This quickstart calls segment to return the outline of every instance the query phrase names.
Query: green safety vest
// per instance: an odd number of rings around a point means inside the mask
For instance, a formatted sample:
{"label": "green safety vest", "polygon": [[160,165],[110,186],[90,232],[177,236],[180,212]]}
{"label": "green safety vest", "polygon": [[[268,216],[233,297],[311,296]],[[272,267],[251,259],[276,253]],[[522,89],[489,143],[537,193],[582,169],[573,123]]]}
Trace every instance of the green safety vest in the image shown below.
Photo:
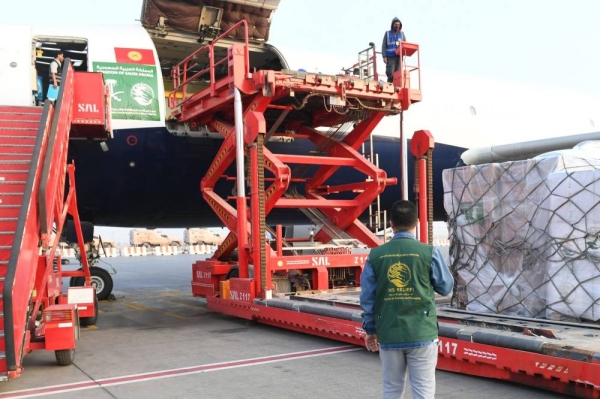
{"label": "green safety vest", "polygon": [[409,238],[398,238],[371,250],[369,257],[377,279],[375,310],[376,330],[378,341],[382,344],[397,344],[430,341],[438,338],[438,328],[435,301],[435,294],[430,278],[432,263],[433,247]]}

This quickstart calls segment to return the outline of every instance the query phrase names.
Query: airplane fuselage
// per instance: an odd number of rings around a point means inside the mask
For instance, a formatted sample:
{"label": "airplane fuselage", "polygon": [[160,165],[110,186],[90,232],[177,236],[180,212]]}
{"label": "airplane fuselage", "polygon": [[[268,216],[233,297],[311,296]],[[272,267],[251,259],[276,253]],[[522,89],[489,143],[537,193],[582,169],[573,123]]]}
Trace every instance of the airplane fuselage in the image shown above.
{"label": "airplane fuselage", "polygon": [[[110,151],[104,152],[97,143],[75,141],[70,144],[69,155],[76,165],[78,196],[82,218],[100,225],[117,226],[165,227],[218,226],[221,222],[202,198],[200,183],[223,140],[208,138],[175,137],[165,129],[135,130],[115,131],[113,140],[108,143]],[[446,145],[437,145],[434,150],[434,205],[436,220],[444,220],[442,187],[441,170],[456,166],[463,148]],[[379,165],[391,177],[400,179],[399,140],[388,137],[375,136],[374,141],[374,152],[379,154]],[[310,222],[298,210],[274,210],[268,222],[289,224]],[[286,143],[270,143],[266,146],[274,153],[306,154],[311,148],[305,143],[297,141]],[[386,188],[381,197],[382,211],[401,197],[400,184]],[[235,181],[225,181],[217,186],[217,193],[223,197],[233,197]],[[359,175],[346,175],[334,177],[327,182],[334,185],[359,179]],[[409,191],[411,199],[414,172],[413,163],[409,161]],[[236,176],[233,167],[225,173],[230,176]]]}
{"label": "airplane fuselage", "polygon": [[[122,27],[37,27],[0,25],[0,50],[6,63],[0,66],[0,104],[31,105],[36,103],[32,94],[40,77],[47,82],[48,66],[58,48],[63,48],[77,69],[103,72],[105,79],[112,87],[112,117],[114,136],[105,152],[96,142],[70,141],[69,159],[75,161],[80,213],[84,219],[99,225],[118,226],[162,227],[218,226],[222,224],[202,198],[200,183],[223,140],[197,131],[182,133],[166,127],[171,113],[164,99],[174,89],[170,73],[175,64],[201,46],[196,36],[174,32],[167,33],[138,25]],[[445,219],[441,170],[456,167],[465,148],[496,142],[518,141],[561,134],[584,133],[594,128],[594,121],[600,123],[595,100],[573,96],[563,112],[555,113],[543,104],[536,106],[535,98],[545,98],[552,103],[552,95],[541,97],[536,90],[522,90],[496,82],[485,82],[480,79],[470,80],[432,72],[423,74],[424,85],[422,102],[411,107],[405,114],[405,131],[408,137],[417,129],[430,129],[437,140],[433,154],[434,213],[436,221]],[[400,149],[398,116],[385,118],[374,132],[374,152],[378,155],[380,167],[391,177],[400,178]],[[263,42],[252,42],[250,65],[277,70],[291,68],[277,49]],[[276,153],[308,153],[307,143],[295,142],[269,142],[266,146]],[[286,210],[271,212],[269,223],[306,223],[301,212]],[[381,196],[381,210],[389,209],[392,202],[400,198],[401,188],[399,184],[387,188]],[[215,187],[222,197],[232,197],[234,183],[230,179]],[[409,198],[413,198],[413,161],[409,154],[407,183]],[[328,184],[339,184],[346,177],[334,176]],[[222,56],[235,40],[228,40],[220,51]],[[235,176],[235,170],[227,170],[229,176]]]}
{"label": "airplane fuselage", "polygon": [[[4,34],[11,30],[18,33],[19,41],[6,55],[17,60],[22,67],[7,71],[14,76],[3,74],[4,82],[15,89],[3,91],[21,93],[20,97],[0,98],[0,103],[31,104],[32,70],[35,65],[36,75],[46,78],[48,65],[57,49],[62,48],[78,70],[101,71],[112,89],[113,139],[108,142],[108,152],[96,142],[71,140],[68,159],[75,161],[79,208],[82,218],[98,225],[156,227],[219,226],[221,222],[201,197],[200,183],[223,140],[212,136],[176,132],[168,129],[165,122],[170,114],[165,98],[172,86],[170,71],[175,61],[168,62],[174,46],[169,40],[177,40],[183,58],[201,45],[184,35],[162,36],[141,26],[108,29],[97,27],[82,28],[4,27]],[[436,219],[443,220],[441,169],[456,166],[463,149],[439,144],[434,151]],[[391,177],[400,178],[400,143],[397,135],[388,137],[374,136],[374,153],[378,154],[380,166]],[[251,44],[251,62],[279,69],[289,68],[286,61],[274,47],[261,43]],[[266,146],[276,153],[306,154],[310,150],[308,143],[296,142],[269,142]],[[271,212],[269,223],[307,223],[306,217],[297,211],[284,210]],[[388,187],[381,197],[381,210],[388,209],[392,202],[400,198],[401,185]],[[140,82],[150,89],[147,103],[140,105],[133,87]],[[232,197],[234,182],[224,181],[215,187],[222,197]],[[343,175],[331,177],[327,184],[342,184],[346,178],[360,179],[360,175]],[[412,193],[412,162],[409,162],[409,192]],[[90,104],[75,104],[76,107],[88,108]],[[234,169],[226,171],[229,176],[235,176]]]}

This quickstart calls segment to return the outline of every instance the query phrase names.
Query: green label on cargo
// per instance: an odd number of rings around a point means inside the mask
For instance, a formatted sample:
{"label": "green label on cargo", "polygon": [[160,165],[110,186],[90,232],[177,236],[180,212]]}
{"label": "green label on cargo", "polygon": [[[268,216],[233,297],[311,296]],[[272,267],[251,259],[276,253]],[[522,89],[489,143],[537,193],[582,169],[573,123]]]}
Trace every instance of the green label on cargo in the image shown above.
{"label": "green label on cargo", "polygon": [[474,204],[470,202],[464,202],[460,204],[460,208],[462,212],[465,216],[468,222],[473,223],[483,220],[484,216],[484,210],[483,203],[479,202]]}
{"label": "green label on cargo", "polygon": [[111,106],[113,119],[158,121],[160,120],[160,111],[158,93],[158,79],[156,67],[144,65],[101,62],[93,62],[93,71],[103,73],[105,83],[111,88]]}

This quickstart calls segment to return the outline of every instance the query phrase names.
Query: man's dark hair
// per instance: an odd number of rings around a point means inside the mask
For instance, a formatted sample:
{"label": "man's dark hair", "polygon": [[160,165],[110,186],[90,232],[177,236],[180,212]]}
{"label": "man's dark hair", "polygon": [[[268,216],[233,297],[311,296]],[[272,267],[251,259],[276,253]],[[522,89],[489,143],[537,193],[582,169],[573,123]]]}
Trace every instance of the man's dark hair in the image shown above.
{"label": "man's dark hair", "polygon": [[59,49],[57,53],[57,56],[62,54],[64,57],[64,51],[61,49]]}
{"label": "man's dark hair", "polygon": [[392,205],[391,212],[391,221],[393,225],[394,229],[401,231],[406,231],[411,229],[415,227],[417,223],[418,218],[417,209],[415,205],[411,202],[406,200],[401,200],[396,202]]}

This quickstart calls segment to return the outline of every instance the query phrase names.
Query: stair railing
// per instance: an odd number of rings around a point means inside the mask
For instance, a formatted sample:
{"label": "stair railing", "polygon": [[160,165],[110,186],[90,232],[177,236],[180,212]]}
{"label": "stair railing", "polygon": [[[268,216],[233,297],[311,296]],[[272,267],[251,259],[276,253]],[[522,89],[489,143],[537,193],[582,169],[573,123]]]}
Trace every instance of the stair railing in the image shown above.
{"label": "stair railing", "polygon": [[[41,173],[51,127],[51,122],[55,112],[53,104],[47,102],[43,110],[34,147],[22,202],[7,270],[3,292],[4,310],[4,326],[6,359],[8,373],[17,372],[24,354],[25,340],[28,316],[28,309],[31,298],[31,288],[34,283],[31,277],[35,275],[38,256],[39,224],[38,209],[35,204],[39,186],[38,179]],[[35,247],[27,248],[27,243],[35,243]]]}

